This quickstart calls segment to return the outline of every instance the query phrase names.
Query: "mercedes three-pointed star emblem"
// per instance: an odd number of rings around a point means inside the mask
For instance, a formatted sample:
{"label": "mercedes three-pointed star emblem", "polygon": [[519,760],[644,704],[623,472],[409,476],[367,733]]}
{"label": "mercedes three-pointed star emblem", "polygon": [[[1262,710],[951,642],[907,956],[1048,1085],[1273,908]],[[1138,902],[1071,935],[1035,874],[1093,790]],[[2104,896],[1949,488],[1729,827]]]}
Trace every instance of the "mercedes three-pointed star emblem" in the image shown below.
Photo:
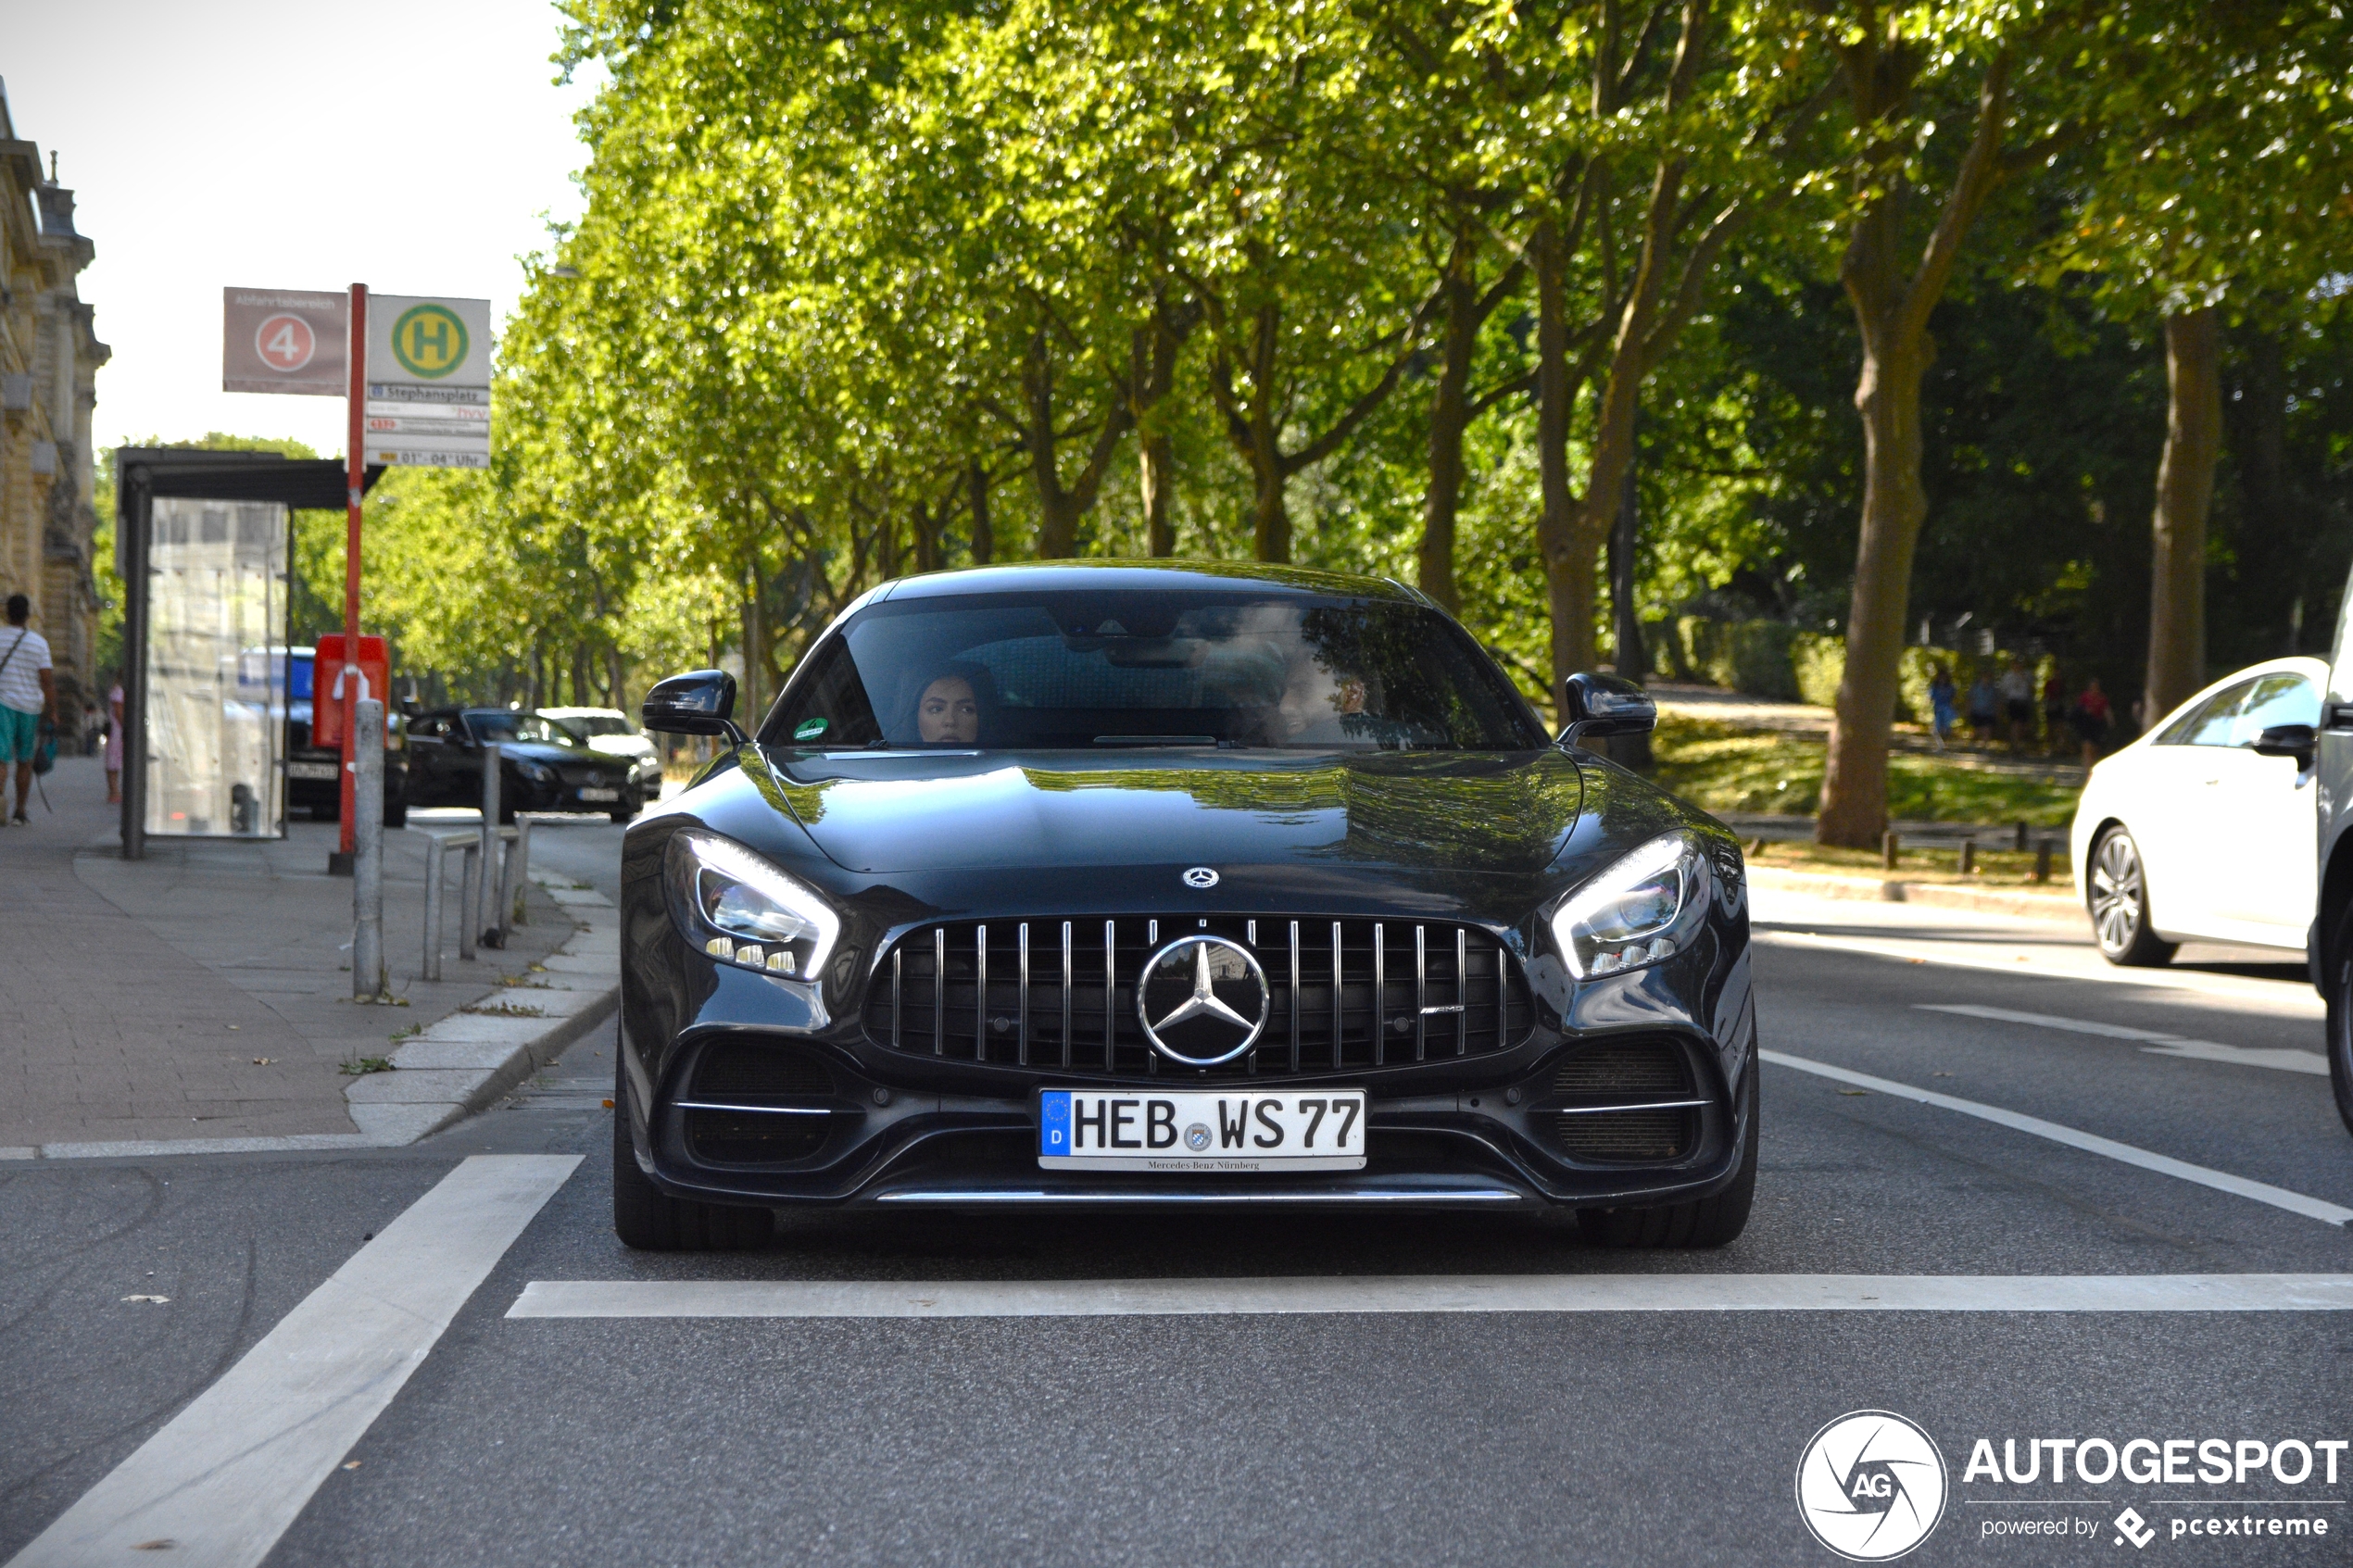
{"label": "mercedes three-pointed star emblem", "polygon": [[[1147,960],[1137,986],[1138,1015],[1149,1043],[1165,1058],[1187,1066],[1212,1066],[1234,1060],[1249,1050],[1264,1030],[1271,1009],[1271,993],[1260,965],[1247,948],[1224,937],[1194,934],[1165,944]],[[1170,1032],[1181,1032],[1181,1037],[1172,1041]]]}

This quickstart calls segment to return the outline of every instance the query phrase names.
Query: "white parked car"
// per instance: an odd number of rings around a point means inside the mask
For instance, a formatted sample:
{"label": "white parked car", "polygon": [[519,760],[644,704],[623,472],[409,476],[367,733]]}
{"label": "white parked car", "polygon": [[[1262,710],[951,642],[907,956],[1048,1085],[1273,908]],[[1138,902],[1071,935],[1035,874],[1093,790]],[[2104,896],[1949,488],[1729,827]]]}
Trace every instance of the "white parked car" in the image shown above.
{"label": "white parked car", "polygon": [[656,746],[627,715],[614,709],[587,707],[560,707],[536,709],[541,716],[560,721],[586,737],[591,750],[630,761],[632,782],[648,801],[660,796],[661,784],[661,763]]}
{"label": "white parked car", "polygon": [[2070,834],[2071,861],[2104,957],[2122,965],[2164,965],[2183,940],[2208,940],[2305,952],[2316,905],[2316,798],[2310,730],[2260,744],[2265,732],[2279,726],[2318,727],[2329,668],[2321,659],[2296,657],[2249,666],[2200,691],[2143,736],[2096,765],[2079,801]]}

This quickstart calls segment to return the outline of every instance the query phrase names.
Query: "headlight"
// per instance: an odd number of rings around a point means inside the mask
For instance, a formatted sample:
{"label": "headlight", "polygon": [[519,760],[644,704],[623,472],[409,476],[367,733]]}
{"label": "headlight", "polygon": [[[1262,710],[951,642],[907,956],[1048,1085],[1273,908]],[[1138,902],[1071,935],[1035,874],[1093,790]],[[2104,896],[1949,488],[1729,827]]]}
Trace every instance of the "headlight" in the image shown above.
{"label": "headlight", "polygon": [[1653,839],[1614,863],[1565,899],[1551,918],[1556,944],[1571,972],[1579,978],[1600,978],[1660,961],[1686,947],[1705,904],[1705,872],[1701,849],[1691,837],[1679,832]]}
{"label": "headlight", "polygon": [[817,892],[738,844],[707,833],[686,830],[673,834],[667,847],[666,868],[674,917],[691,942],[712,959],[782,977],[813,979],[822,970],[840,931],[839,915]]}
{"label": "headlight", "polygon": [[519,759],[516,763],[517,771],[522,778],[535,784],[543,784],[550,781],[553,776],[552,771],[545,765],[529,759]]}

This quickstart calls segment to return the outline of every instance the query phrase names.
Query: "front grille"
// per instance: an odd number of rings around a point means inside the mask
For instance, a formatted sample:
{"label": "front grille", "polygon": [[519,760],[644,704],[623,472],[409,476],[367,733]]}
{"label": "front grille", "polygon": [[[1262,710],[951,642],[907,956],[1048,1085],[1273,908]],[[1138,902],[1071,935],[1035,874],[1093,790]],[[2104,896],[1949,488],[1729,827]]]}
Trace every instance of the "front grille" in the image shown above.
{"label": "front grille", "polygon": [[[751,1041],[719,1041],[706,1047],[694,1065],[683,1100],[686,1135],[693,1159],[704,1164],[746,1165],[788,1163],[816,1155],[830,1135],[835,1115],[800,1113],[817,1109],[809,1103],[836,1094],[835,1079],[824,1065],[799,1048]],[[763,1105],[796,1109],[762,1110]]]}
{"label": "front grille", "polygon": [[[863,1015],[870,1039],[893,1050],[952,1060],[1123,1073],[1186,1073],[1219,1076],[1350,1071],[1491,1054],[1520,1044],[1533,1029],[1533,1007],[1527,985],[1504,947],[1486,932],[1450,923],[1277,917],[1094,918],[1062,921],[954,922],[917,929],[900,940],[883,964]],[[1273,993],[1266,1027],[1252,1050],[1214,1069],[1182,1069],[1150,1048],[1136,1014],[1135,985],[1147,959],[1167,941],[1196,933],[1223,936],[1252,950]]]}
{"label": "front grille", "polygon": [[1696,1146],[1704,1100],[1697,1093],[1687,1051],[1674,1041],[1653,1038],[1598,1042],[1571,1054],[1554,1073],[1554,1106],[1539,1115],[1551,1123],[1554,1145],[1570,1159],[1616,1163],[1665,1161],[1682,1158]]}

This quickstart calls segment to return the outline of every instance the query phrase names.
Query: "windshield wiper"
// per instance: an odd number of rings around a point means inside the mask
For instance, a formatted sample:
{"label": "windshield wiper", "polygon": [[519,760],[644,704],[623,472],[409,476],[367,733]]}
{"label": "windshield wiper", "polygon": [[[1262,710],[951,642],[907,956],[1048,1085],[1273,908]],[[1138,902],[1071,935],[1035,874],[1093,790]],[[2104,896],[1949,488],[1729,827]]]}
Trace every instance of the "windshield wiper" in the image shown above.
{"label": "windshield wiper", "polygon": [[1094,736],[1093,745],[1100,746],[1149,747],[1202,747],[1215,748],[1219,743],[1216,736],[1204,734],[1179,734],[1159,735],[1139,734],[1110,734]]}

